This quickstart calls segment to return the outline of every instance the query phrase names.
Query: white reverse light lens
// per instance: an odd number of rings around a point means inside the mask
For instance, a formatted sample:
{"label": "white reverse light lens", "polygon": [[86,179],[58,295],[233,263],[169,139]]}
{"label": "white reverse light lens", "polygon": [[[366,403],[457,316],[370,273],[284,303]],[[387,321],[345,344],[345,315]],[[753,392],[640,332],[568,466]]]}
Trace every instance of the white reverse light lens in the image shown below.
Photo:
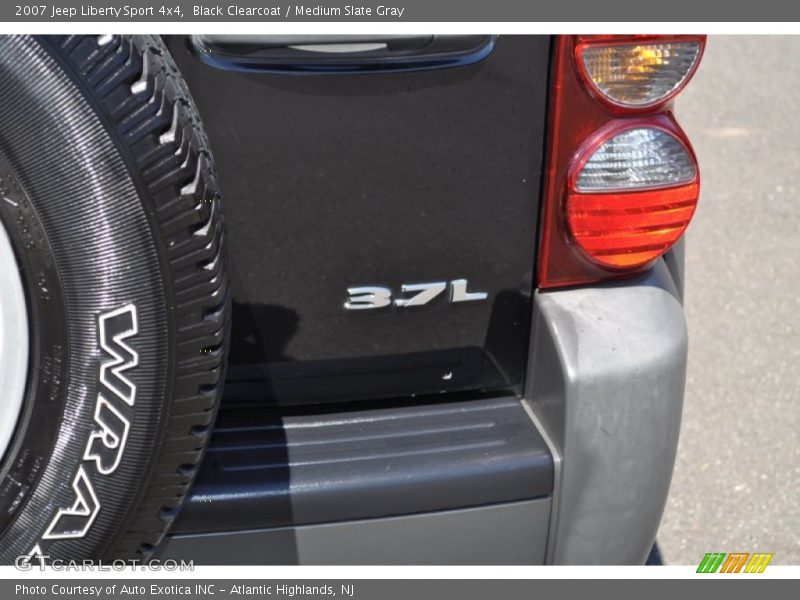
{"label": "white reverse light lens", "polygon": [[603,143],[595,150],[579,172],[575,185],[577,192],[596,191],[630,190],[655,187],[667,187],[690,182],[695,177],[696,171],[694,162],[680,142],[667,132],[654,128],[634,128],[623,131]]}
{"label": "white reverse light lens", "polygon": [[614,45],[594,45],[585,47],[581,53],[584,68],[595,88],[604,96],[613,102],[622,106],[637,108],[651,105],[669,96],[684,80],[690,74],[700,52],[700,44],[696,42],[667,42],[663,43]]}

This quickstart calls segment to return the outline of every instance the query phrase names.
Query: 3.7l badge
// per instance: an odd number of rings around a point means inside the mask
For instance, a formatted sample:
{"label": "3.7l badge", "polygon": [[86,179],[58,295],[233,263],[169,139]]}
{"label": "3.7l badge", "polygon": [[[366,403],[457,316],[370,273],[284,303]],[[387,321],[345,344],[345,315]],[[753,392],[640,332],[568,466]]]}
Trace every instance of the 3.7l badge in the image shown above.
{"label": "3.7l badge", "polygon": [[[393,299],[392,290],[386,287],[370,286],[349,287],[347,291],[348,297],[344,304],[344,308],[348,310],[361,310],[382,308],[392,305],[403,308],[426,305],[439,296],[448,289],[448,282],[435,282],[412,284],[402,284],[401,289],[401,296]],[[489,295],[484,292],[469,292],[467,279],[457,279],[449,282],[448,302],[453,303],[485,300]]]}

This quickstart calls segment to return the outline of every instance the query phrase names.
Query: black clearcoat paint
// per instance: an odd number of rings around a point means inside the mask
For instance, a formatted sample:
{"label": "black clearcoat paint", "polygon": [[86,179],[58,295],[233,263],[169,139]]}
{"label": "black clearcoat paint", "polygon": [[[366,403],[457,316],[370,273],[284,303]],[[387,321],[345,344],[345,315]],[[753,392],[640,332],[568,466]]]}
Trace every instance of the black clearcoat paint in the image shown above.
{"label": "black clearcoat paint", "polygon": [[[422,72],[352,75],[309,75],[243,74],[206,66],[189,54],[185,38],[171,38],[169,44],[197,103],[214,152],[225,200],[234,280],[234,330],[227,395],[232,398],[284,403],[383,398],[466,390],[520,389],[524,376],[529,335],[537,221],[544,142],[550,44],[549,37],[501,36],[493,52],[484,61],[470,66]],[[424,307],[351,312],[343,310],[347,286],[380,285],[399,291],[401,284],[458,279],[468,278],[471,291],[489,292],[488,301],[450,305],[443,295]]]}

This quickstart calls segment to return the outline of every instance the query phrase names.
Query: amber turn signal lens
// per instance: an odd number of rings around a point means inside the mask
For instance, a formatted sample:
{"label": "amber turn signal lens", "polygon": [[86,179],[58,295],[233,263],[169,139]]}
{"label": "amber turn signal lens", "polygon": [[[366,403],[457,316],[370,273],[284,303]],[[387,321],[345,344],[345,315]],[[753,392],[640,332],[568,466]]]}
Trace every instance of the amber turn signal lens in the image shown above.
{"label": "amber turn signal lens", "polygon": [[597,44],[585,45],[580,48],[578,60],[588,82],[605,100],[617,106],[632,109],[646,108],[664,102],[680,90],[692,75],[702,51],[702,41],[663,41],[617,44]]}

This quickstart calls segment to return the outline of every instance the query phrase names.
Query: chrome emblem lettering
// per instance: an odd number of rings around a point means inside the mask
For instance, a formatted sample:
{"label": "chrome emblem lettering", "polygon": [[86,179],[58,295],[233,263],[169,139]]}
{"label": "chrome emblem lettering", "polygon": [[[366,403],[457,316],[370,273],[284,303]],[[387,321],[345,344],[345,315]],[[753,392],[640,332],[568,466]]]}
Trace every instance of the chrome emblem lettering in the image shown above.
{"label": "chrome emblem lettering", "polygon": [[444,281],[413,284],[402,284],[400,292],[400,297],[394,298],[390,288],[375,286],[365,286],[351,287],[347,289],[348,297],[344,304],[345,310],[362,310],[382,308],[392,305],[399,308],[405,308],[426,305],[444,293],[449,286],[448,302],[453,303],[480,301],[486,300],[489,295],[485,292],[469,292],[467,279],[459,279],[448,282]]}

